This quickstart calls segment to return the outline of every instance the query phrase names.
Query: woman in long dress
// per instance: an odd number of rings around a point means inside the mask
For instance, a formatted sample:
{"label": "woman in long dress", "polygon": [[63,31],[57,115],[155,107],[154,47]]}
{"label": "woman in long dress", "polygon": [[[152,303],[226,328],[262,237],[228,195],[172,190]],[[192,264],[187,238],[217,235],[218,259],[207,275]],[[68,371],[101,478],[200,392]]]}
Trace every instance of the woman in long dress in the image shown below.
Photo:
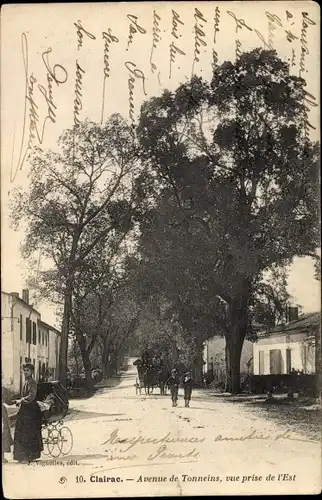
{"label": "woman in long dress", "polygon": [[25,378],[25,382],[22,393],[22,398],[15,403],[20,407],[17,417],[14,436],[14,447],[13,458],[19,462],[26,463],[34,460],[40,457],[43,446],[41,432],[41,419],[42,421],[41,411],[36,401],[37,383],[33,377],[34,367],[30,362],[23,365],[23,370]]}

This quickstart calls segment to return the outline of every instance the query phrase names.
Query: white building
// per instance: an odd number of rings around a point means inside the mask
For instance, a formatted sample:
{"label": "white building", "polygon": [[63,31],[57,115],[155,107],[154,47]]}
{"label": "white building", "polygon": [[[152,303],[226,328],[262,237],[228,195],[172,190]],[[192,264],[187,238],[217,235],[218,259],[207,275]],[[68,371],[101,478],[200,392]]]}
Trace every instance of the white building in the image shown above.
{"label": "white building", "polygon": [[[219,336],[215,336],[205,342],[204,347],[203,355],[205,362],[204,371],[212,370],[216,376],[216,378],[224,378],[225,372],[225,348],[226,342],[224,338]],[[242,349],[240,363],[240,374],[252,373],[253,367],[253,343],[245,339]]]}
{"label": "white building", "polygon": [[1,316],[2,328],[2,382],[3,386],[11,389],[16,393],[20,393],[23,385],[23,379],[21,367],[24,362],[31,362],[35,367],[35,378],[38,380],[42,378],[49,378],[54,379],[57,375],[58,359],[60,335],[59,331],[42,321],[40,313],[29,304],[29,290],[23,290],[22,299],[17,292],[9,293],[1,291],[2,318]]}
{"label": "white building", "polygon": [[307,374],[315,373],[315,334],[317,329],[320,328],[320,313],[311,313],[300,316],[287,324],[277,326],[268,331],[262,332],[258,336],[258,341],[253,345],[254,375],[285,374],[289,373],[293,369],[302,371]]}

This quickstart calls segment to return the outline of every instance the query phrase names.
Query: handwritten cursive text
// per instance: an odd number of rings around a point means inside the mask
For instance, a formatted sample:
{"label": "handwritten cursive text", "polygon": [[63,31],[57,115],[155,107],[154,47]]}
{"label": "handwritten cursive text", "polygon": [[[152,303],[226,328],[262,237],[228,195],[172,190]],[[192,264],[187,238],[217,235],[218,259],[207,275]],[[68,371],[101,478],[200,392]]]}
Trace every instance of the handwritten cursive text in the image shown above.
{"label": "handwritten cursive text", "polygon": [[201,12],[195,7],[195,12],[194,16],[195,20],[194,31],[195,35],[194,48],[194,54],[192,68],[192,76],[194,72],[195,63],[200,61],[200,50],[201,46],[206,47],[207,43],[205,39],[204,23],[207,23],[207,21]]}
{"label": "handwritten cursive text", "polygon": [[76,24],[75,22],[74,25],[77,29],[78,44],[77,46],[78,50],[82,47],[83,43],[83,39],[84,35],[93,40],[97,39],[96,38],[93,34],[84,29],[80,20],[78,20]]}
{"label": "handwritten cursive text", "polygon": [[134,36],[137,33],[146,34],[146,30],[141,26],[138,23],[138,17],[128,13],[127,18],[130,20],[129,33],[127,45],[127,51],[129,47],[133,42]]}
{"label": "handwritten cursive text", "polygon": [[[183,26],[184,24],[179,15],[176,11],[172,10],[172,25],[171,36],[177,40],[183,36],[178,32],[178,26],[181,25]],[[170,61],[169,78],[171,78],[172,74],[172,66],[175,62],[176,58],[176,54],[185,55],[186,55],[184,51],[179,48],[176,44],[173,39],[170,45]]]}

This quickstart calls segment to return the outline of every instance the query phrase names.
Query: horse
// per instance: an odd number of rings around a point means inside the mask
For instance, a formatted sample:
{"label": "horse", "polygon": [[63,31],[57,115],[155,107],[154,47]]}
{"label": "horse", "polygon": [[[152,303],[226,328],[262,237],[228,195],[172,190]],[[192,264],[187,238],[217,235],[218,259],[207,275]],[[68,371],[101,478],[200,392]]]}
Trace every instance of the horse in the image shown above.
{"label": "horse", "polygon": [[145,369],[144,371],[143,378],[143,383],[145,391],[145,395],[150,394],[150,387],[151,389],[151,395],[153,392],[153,388],[157,385],[158,381],[157,379],[158,375],[153,365],[149,364]]}
{"label": "horse", "polygon": [[170,374],[169,370],[164,366],[158,370],[158,384],[160,388],[160,393],[161,395],[165,395],[166,393],[166,382]]}

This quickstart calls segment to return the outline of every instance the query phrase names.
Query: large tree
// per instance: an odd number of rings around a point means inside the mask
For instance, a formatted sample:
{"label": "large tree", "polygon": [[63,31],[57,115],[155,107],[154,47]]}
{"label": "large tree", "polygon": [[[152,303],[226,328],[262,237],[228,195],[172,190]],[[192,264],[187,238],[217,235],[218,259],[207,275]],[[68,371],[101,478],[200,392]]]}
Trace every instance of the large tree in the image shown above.
{"label": "large tree", "polygon": [[131,129],[119,115],[114,115],[102,126],[86,121],[63,133],[59,141],[60,151],[44,151],[38,148],[30,161],[30,187],[28,191],[18,190],[15,194],[11,219],[16,227],[23,221],[26,226],[26,235],[23,248],[25,257],[31,257],[36,249],[40,251],[47,264],[47,269],[38,273],[38,282],[42,282],[48,296],[54,295],[63,305],[59,366],[59,377],[62,382],[66,382],[68,338],[71,325],[72,303],[77,273],[99,244],[113,242],[131,230],[133,213],[139,202],[140,195],[135,188],[135,181],[140,171],[137,148]]}
{"label": "large tree", "polygon": [[104,337],[106,344],[109,340],[106,330],[106,324],[109,318],[110,310],[116,296],[117,290],[121,287],[123,280],[123,276],[121,264],[125,254],[122,250],[122,243],[125,237],[126,233],[122,233],[117,235],[110,233],[108,239],[100,241],[85,261],[84,261],[75,274],[75,281],[72,304],[71,323],[71,328],[79,347],[86,376],[87,385],[91,386],[92,380],[91,370],[92,372],[91,354],[98,341]]}
{"label": "large tree", "polygon": [[[162,195],[180,210],[182,219],[178,221],[178,210],[174,210],[173,220],[166,223],[185,231],[193,247],[200,246],[198,253],[189,253],[197,268],[204,267],[204,279],[211,283],[212,294],[208,298],[218,297],[225,303],[229,323],[225,333],[228,359],[228,390],[238,393],[240,375],[239,371],[241,350],[250,321],[249,313],[265,273],[273,267],[280,268],[290,263],[294,256],[313,255],[319,243],[317,217],[318,209],[317,205],[318,147],[309,141],[304,126],[307,121],[305,82],[301,79],[291,75],[288,64],[280,60],[274,51],[257,49],[249,53],[241,54],[235,62],[225,62],[216,69],[210,83],[196,77],[173,92],[165,91],[161,97],[151,99],[142,106],[139,128],[139,135],[144,157],[148,161]],[[180,253],[180,237],[176,245]]]}

